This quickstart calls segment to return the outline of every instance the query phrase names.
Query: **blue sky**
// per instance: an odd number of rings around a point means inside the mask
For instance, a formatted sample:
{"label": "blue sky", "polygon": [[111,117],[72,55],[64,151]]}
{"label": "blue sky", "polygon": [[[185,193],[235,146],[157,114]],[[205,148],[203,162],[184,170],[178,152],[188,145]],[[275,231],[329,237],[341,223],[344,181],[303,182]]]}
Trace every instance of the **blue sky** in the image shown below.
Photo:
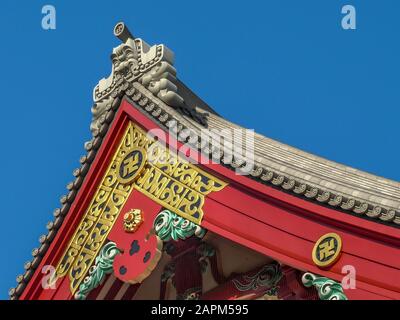
{"label": "blue sky", "polygon": [[[112,48],[119,43],[112,33],[113,26],[120,20],[125,21],[132,33],[151,44],[164,43],[175,52],[178,75],[189,87],[226,118],[275,139],[341,163],[400,181],[398,137],[400,94],[399,85],[400,69],[399,18],[400,2],[395,0],[345,1],[328,0],[190,1],[65,1],[19,1],[1,0],[0,5],[0,31],[1,35],[0,66],[2,124],[0,130],[2,151],[1,164],[3,181],[1,188],[2,219],[0,238],[3,248],[0,263],[0,298],[5,299],[9,288],[15,285],[15,277],[22,272],[24,262],[31,259],[31,250],[39,245],[38,241],[66,189],[65,185],[73,179],[72,172],[79,164],[79,157],[84,154],[83,143],[90,139],[89,125],[91,117],[92,89],[99,79],[108,75],[111,67],[109,58]],[[57,30],[44,31],[41,27],[41,9],[44,4],[53,4],[57,11]],[[355,6],[357,14],[357,30],[341,29],[341,7],[347,3]]]}

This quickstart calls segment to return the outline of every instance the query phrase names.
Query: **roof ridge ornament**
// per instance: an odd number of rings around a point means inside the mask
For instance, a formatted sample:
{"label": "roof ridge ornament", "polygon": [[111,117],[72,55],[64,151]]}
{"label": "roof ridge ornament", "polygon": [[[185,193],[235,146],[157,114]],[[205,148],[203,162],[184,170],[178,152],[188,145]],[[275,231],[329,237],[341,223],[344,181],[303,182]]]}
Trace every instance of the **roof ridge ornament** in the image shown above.
{"label": "roof ridge ornament", "polygon": [[112,104],[116,96],[121,95],[132,86],[132,83],[138,82],[163,102],[202,123],[203,118],[192,108],[188,106],[178,92],[178,83],[176,70],[173,66],[174,62],[174,53],[163,44],[159,44],[151,46],[143,40],[139,38],[135,38],[123,22],[118,22],[114,28],[114,35],[122,41],[122,44],[114,48],[111,56],[112,64],[112,71],[109,77],[101,79],[93,91],[93,99],[95,103],[92,109],[93,119],[91,125],[92,132],[99,129],[101,116],[107,111]]}

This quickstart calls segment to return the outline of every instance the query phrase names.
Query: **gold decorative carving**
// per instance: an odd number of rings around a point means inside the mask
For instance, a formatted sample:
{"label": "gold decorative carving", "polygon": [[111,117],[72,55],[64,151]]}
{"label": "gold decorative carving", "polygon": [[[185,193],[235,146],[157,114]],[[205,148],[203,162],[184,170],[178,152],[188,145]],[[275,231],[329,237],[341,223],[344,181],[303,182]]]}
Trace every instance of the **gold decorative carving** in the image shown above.
{"label": "gold decorative carving", "polygon": [[227,184],[182,159],[168,150],[149,136],[142,130],[130,122],[124,135],[100,184],[88,208],[70,241],[64,254],[56,267],[56,276],[61,277],[69,274],[71,292],[74,294],[97,256],[129,195],[135,189],[144,194],[164,207],[195,223],[200,224],[203,216],[202,206],[205,200],[205,196],[211,192],[222,190]]}
{"label": "gold decorative carving", "polygon": [[123,222],[124,224],[124,230],[127,232],[132,233],[136,231],[139,228],[143,221],[143,217],[142,212],[140,209],[131,209],[131,210],[124,214]]}

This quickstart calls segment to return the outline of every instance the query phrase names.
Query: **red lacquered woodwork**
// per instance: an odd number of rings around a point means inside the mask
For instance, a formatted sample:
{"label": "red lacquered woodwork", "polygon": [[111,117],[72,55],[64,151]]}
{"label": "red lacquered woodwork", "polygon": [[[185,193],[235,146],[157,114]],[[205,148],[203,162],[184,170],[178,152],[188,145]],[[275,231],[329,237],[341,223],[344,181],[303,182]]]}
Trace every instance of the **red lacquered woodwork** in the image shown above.
{"label": "red lacquered woodwork", "polygon": [[[198,166],[229,184],[221,191],[210,193],[205,200],[202,226],[213,232],[301,271],[307,271],[339,281],[343,279],[342,268],[347,265],[355,266],[356,273],[356,289],[344,290],[349,299],[400,299],[400,233],[398,229],[354,216],[286,193],[243,176],[236,175],[235,172],[219,164],[212,163]],[[145,130],[160,128],[127,100],[123,100],[114,120],[67,216],[23,294],[20,299],[71,299],[68,276],[58,280],[56,290],[43,290],[41,286],[41,270],[44,265],[56,265],[67,245],[102,177],[129,121],[134,122]],[[311,253],[315,242],[323,235],[333,231],[341,236],[343,244],[341,256],[333,266],[327,269],[320,269],[312,262]],[[118,219],[120,220],[127,208],[149,205],[151,213],[150,220],[159,207],[156,203],[150,204],[145,196],[133,191]],[[117,221],[109,237],[118,241],[125,241],[121,221]],[[167,135],[169,144],[181,146],[173,138]],[[198,157],[197,151],[192,151],[191,156]]]}

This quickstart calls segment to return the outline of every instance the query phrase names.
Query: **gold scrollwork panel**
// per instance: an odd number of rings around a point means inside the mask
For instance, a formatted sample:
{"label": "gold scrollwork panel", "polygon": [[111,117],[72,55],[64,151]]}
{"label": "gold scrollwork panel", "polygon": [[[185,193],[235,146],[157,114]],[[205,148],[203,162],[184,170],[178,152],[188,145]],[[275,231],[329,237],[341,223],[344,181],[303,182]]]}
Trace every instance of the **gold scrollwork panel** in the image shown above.
{"label": "gold scrollwork panel", "polygon": [[227,184],[182,159],[149,136],[142,130],[130,122],[103,178],[56,268],[56,274],[59,278],[68,274],[70,281],[70,287],[72,294],[76,292],[103,245],[118,216],[130,194],[134,189],[144,194],[164,207],[195,223],[200,224],[203,216],[202,208],[207,194],[211,192],[222,190]]}

